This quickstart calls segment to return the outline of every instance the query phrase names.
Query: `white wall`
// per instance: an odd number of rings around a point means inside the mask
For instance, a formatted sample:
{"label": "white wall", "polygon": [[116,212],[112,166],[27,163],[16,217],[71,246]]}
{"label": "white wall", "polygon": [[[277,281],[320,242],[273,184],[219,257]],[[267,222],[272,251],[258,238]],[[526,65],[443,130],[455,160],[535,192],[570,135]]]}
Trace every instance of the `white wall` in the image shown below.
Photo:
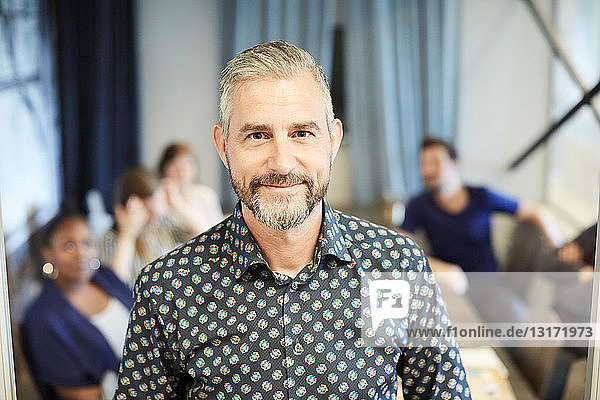
{"label": "white wall", "polygon": [[[552,53],[523,2],[519,0],[463,0],[460,63],[458,134],[457,143],[466,180],[489,185],[519,197],[539,201],[543,199],[545,176],[545,149],[539,150],[515,172],[505,173],[507,165],[545,130],[549,123],[550,63]],[[213,148],[210,133],[217,116],[217,92],[219,55],[218,0],[181,0],[174,2],[155,0],[138,0],[140,116],[141,120],[143,161],[150,166],[156,165],[161,150],[170,141],[176,139],[191,142],[201,160],[201,181],[218,189],[220,163]],[[351,202],[351,179],[348,156],[343,148],[334,167],[334,174],[328,196],[332,204],[347,207]],[[546,18],[550,18],[551,0],[536,0]]]}
{"label": "white wall", "polygon": [[[220,56],[219,49],[218,0],[179,0],[175,2],[156,0],[137,0],[137,18],[140,120],[142,143],[142,158],[145,165],[152,167],[156,166],[162,150],[171,140],[182,140],[192,144],[201,162],[200,181],[218,190],[220,185],[219,173],[221,165],[211,140],[212,127],[217,119],[217,106]],[[347,207],[351,201],[351,181],[347,147],[341,149],[334,167],[328,198],[331,204],[337,207]]]}
{"label": "white wall", "polygon": [[221,166],[212,143],[212,126],[217,120],[218,76],[219,54],[218,4],[217,0],[179,0],[175,2],[158,0],[137,0],[138,65],[139,71],[139,107],[142,155],[143,164],[156,168],[162,150],[170,142],[176,140],[188,142],[192,145],[200,161],[200,181],[218,190],[220,185],[218,172]]}
{"label": "white wall", "polygon": [[[537,201],[543,199],[545,176],[545,149],[538,150],[515,171],[507,173],[505,168],[549,126],[549,104],[551,61],[551,53],[548,45],[523,2],[519,0],[463,0],[462,5],[459,99],[459,107],[457,145],[465,177],[468,181],[490,185],[519,197]],[[546,19],[550,20],[551,0],[535,0]]]}

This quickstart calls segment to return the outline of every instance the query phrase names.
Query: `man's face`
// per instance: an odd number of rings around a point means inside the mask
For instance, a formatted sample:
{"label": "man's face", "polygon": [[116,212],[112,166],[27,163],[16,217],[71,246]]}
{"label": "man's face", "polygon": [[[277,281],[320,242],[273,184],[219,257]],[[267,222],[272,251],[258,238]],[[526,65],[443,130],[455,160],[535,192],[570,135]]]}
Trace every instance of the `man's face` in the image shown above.
{"label": "man's face", "polygon": [[330,168],[342,138],[342,129],[340,120],[333,121],[331,137],[327,127],[326,110],[319,85],[310,74],[306,73],[292,79],[273,79],[245,81],[236,86],[232,98],[232,109],[227,140],[223,136],[222,126],[218,125],[213,129],[213,137],[221,158],[229,170],[233,188],[244,205],[253,213],[255,217],[269,228],[277,230],[289,230],[301,224],[325,196],[330,176]]}
{"label": "man's face", "polygon": [[438,145],[431,145],[422,150],[420,157],[420,167],[426,189],[430,191],[436,192],[440,190],[451,181],[458,176],[458,166],[456,161],[451,159],[445,147]]}

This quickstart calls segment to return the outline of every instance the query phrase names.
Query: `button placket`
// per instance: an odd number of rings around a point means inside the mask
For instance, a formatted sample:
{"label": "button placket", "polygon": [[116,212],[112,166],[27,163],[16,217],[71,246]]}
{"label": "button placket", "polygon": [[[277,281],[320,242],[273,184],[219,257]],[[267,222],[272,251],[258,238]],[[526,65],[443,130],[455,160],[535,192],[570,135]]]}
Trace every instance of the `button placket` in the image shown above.
{"label": "button placket", "polygon": [[283,348],[285,355],[282,363],[285,373],[285,378],[283,382],[283,385],[287,392],[285,397],[289,399],[291,396],[293,389],[293,367],[294,369],[293,350],[295,341],[293,338],[291,330],[291,321],[292,313],[290,308],[293,303],[292,295],[295,290],[293,286],[295,282],[288,283],[287,287],[284,293],[284,299],[282,308],[283,312],[282,319],[283,317]]}

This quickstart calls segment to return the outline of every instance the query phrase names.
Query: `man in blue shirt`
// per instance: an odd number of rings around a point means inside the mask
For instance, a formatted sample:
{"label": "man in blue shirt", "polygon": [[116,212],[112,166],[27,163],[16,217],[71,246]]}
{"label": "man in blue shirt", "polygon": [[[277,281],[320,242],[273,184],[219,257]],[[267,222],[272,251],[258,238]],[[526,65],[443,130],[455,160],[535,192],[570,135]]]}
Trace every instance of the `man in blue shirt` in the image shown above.
{"label": "man in blue shirt", "polygon": [[420,156],[422,174],[426,190],[422,193],[412,198],[407,205],[402,230],[414,234],[417,228],[422,228],[425,232],[432,250],[430,261],[433,270],[443,272],[453,271],[478,272],[487,272],[496,271],[497,266],[492,247],[490,231],[490,218],[493,212],[501,212],[514,215],[520,220],[530,221],[536,225],[553,246],[559,245],[559,240],[544,216],[535,208],[525,203],[500,194],[486,188],[465,185],[462,181],[456,152],[451,144],[438,139],[425,139]]}

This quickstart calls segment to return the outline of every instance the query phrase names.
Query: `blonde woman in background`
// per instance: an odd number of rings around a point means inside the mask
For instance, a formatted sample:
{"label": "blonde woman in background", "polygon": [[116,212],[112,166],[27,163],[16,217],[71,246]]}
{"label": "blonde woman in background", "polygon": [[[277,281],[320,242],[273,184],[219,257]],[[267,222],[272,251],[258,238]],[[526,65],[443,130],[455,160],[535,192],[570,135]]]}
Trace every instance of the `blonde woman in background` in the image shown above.
{"label": "blonde woman in background", "polygon": [[112,229],[105,234],[99,245],[100,255],[101,260],[111,266],[121,279],[133,286],[138,274],[144,266],[175,247],[191,238],[190,232],[191,228],[183,217],[175,217],[170,214],[165,192],[156,174],[142,167],[135,167],[126,171],[117,183],[115,193],[115,204],[114,209],[115,223]]}
{"label": "blonde woman in background", "polygon": [[215,225],[223,219],[223,214],[217,193],[212,188],[196,183],[198,172],[197,162],[190,146],[182,143],[171,143],[163,152],[159,165],[159,171],[167,196],[168,203],[175,213],[188,221],[193,236],[201,233]]}

